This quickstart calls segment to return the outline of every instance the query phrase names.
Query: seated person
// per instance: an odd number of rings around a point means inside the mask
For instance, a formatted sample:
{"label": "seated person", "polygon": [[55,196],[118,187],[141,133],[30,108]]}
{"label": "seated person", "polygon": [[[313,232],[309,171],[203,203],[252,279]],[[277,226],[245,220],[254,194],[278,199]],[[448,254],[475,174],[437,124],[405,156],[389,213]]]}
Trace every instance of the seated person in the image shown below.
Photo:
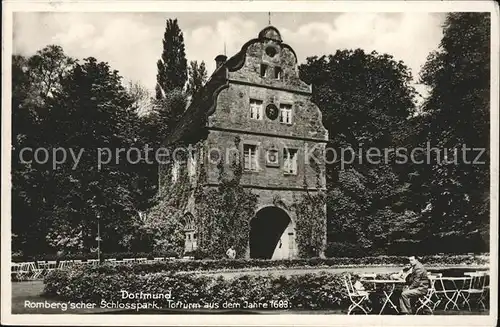
{"label": "seated person", "polygon": [[354,279],[355,281],[353,285],[354,289],[359,292],[360,291],[365,291],[364,285],[361,282],[359,277],[357,276],[355,276]]}
{"label": "seated person", "polygon": [[[354,284],[353,282],[353,287],[356,293],[360,295],[364,295],[369,296],[370,294],[371,293],[367,292],[365,288],[358,275],[354,275],[353,278]],[[367,312],[368,312],[372,311],[371,302],[369,298],[368,297],[368,302],[365,302],[361,304]]]}
{"label": "seated person", "polygon": [[417,259],[414,255],[409,258],[411,269],[409,274],[406,278],[406,285],[403,290],[401,294],[400,302],[401,314],[411,314],[411,300],[422,296],[426,294],[430,285],[426,270],[423,266]]}
{"label": "seated person", "polygon": [[412,270],[411,264],[407,266],[402,269],[402,270],[397,273],[392,274],[390,275],[390,279],[397,280],[406,280],[409,275],[411,274]]}

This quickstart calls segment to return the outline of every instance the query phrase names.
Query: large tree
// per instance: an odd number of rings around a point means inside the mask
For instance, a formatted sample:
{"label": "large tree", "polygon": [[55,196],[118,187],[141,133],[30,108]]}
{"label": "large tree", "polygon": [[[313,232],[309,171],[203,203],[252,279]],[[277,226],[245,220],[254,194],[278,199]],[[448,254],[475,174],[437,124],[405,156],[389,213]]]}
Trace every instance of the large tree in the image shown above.
{"label": "large tree", "polygon": [[70,72],[74,66],[75,60],[65,55],[62,48],[58,46],[51,45],[46,47],[29,57],[14,55],[12,59],[12,172],[12,228],[14,236],[13,249],[16,251],[20,250],[25,252],[46,250],[43,232],[47,230],[50,219],[47,214],[49,208],[46,193],[42,191],[51,183],[51,175],[47,170],[41,169],[31,164],[21,162],[20,157],[23,149],[43,147],[48,147],[48,138],[52,130],[47,118],[50,114],[50,101],[61,88],[61,82]]}
{"label": "large tree", "polygon": [[[452,13],[447,15],[443,28],[443,36],[438,50],[431,53],[421,72],[421,81],[431,88],[430,96],[425,101],[423,109],[428,121],[425,126],[426,140],[434,147],[448,150],[450,162],[434,159],[432,169],[427,172],[431,182],[429,193],[430,209],[426,226],[438,242],[449,243],[457,249],[468,239],[475,239],[474,244],[470,244],[469,250],[487,250],[486,244],[489,237],[489,150],[490,76],[490,13]],[[485,149],[479,160],[485,163],[471,163],[481,151],[468,150],[464,161],[460,151],[463,147]],[[455,242],[446,242],[444,237],[453,237]],[[455,149],[459,150],[457,160],[454,154]]]}
{"label": "large tree", "polygon": [[166,93],[178,88],[183,89],[187,80],[187,62],[185,54],[185,50],[183,34],[178,24],[177,19],[168,19],[166,22],[166,26],[163,39],[163,51],[161,57],[157,63],[157,70],[156,99],[162,99]]}
{"label": "large tree", "polygon": [[[118,72],[111,69],[108,64],[89,58],[80,63],[75,63],[64,55],[60,47],[49,47],[28,58],[13,56],[13,125],[12,174],[13,186],[12,195],[13,231],[17,236],[13,245],[15,250],[20,250],[26,254],[54,252],[58,250],[85,252],[96,246],[97,216],[101,219],[103,250],[112,252],[123,248],[126,235],[134,232],[134,219],[139,212],[148,208],[155,189],[141,171],[146,165],[144,158],[136,163],[137,152],[132,150],[127,158],[127,151],[134,147],[142,150],[146,140],[141,133],[143,120],[137,114],[137,106],[123,86]],[[51,159],[46,163],[22,162],[19,157],[21,150],[28,147],[33,149],[43,148],[51,154],[58,150],[58,159],[62,160],[62,150],[66,151],[67,159],[53,167]],[[98,148],[103,149],[101,158],[108,162],[98,167]],[[79,156],[77,165],[68,150]],[[29,161],[34,157],[27,152],[24,159]]]}
{"label": "large tree", "polygon": [[[408,192],[405,182],[407,177],[405,171],[399,173],[392,161],[376,163],[370,162],[360,152],[364,153],[372,147],[382,151],[386,148],[394,147],[407,126],[407,119],[415,110],[414,99],[416,92],[410,85],[412,78],[410,71],[401,61],[396,61],[389,55],[382,55],[375,52],[367,53],[359,49],[338,51],[334,55],[308,58],[306,63],[300,67],[301,78],[313,85],[313,100],[323,111],[323,121],[330,134],[329,147],[335,150],[339,158],[342,151],[346,153],[344,161],[338,160],[334,163],[327,165],[327,179],[328,235],[329,241],[344,245],[348,243],[362,251],[375,251],[377,247],[384,251],[390,241],[390,230],[383,230],[380,226],[387,226],[392,220],[404,224],[404,220],[393,218],[405,215],[408,209],[403,200]],[[355,153],[352,164],[347,164],[351,159],[351,153]],[[394,229],[402,229],[400,225]],[[345,150],[351,148],[353,152]]]}
{"label": "large tree", "polygon": [[203,60],[199,65],[197,61],[190,61],[190,65],[188,69],[188,82],[186,90],[187,93],[192,96],[198,92],[207,80],[207,73],[205,63]]}

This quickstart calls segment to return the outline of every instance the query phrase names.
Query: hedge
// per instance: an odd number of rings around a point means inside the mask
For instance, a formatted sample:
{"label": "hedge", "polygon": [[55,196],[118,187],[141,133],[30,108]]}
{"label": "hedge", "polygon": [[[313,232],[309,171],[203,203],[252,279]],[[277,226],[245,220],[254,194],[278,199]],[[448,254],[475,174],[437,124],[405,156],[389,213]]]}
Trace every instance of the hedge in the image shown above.
{"label": "hedge", "polygon": [[[160,307],[169,308],[168,301],[185,304],[197,304],[202,308],[210,304],[215,308],[223,308],[223,303],[239,303],[243,309],[245,301],[252,303],[268,303],[267,309],[330,309],[346,307],[348,301],[342,278],[344,274],[333,274],[325,272],[310,274],[286,276],[264,275],[245,275],[229,279],[209,275],[166,273],[152,273],[142,274],[126,273],[115,275],[95,272],[91,273],[82,269],[54,271],[45,278],[44,296],[55,298],[61,300],[81,301],[99,303],[103,300],[107,302],[117,301],[124,303],[151,302],[153,300],[142,300],[122,298],[120,291],[125,290],[131,293],[171,294],[171,299],[154,299]],[[277,305],[273,308],[272,303]]]}
{"label": "hedge", "polygon": [[[199,308],[222,309],[224,303],[240,304],[239,309],[245,309],[245,303],[267,304],[267,307],[253,308],[248,309],[336,310],[348,308],[350,302],[344,284],[345,273],[337,273],[321,272],[293,275],[289,276],[269,274],[265,275],[246,274],[230,278],[205,274],[164,272],[139,274],[129,271],[118,274],[108,274],[104,272],[92,271],[80,266],[69,269],[54,271],[45,277],[44,296],[57,300],[92,303],[111,302],[126,304],[149,303],[153,301],[157,303],[159,308],[188,309],[184,306],[196,304]],[[122,290],[132,293],[153,294],[151,295],[168,294],[172,297],[154,299],[124,298],[120,295]],[[378,274],[376,278],[389,278],[388,274]],[[364,286],[368,290],[374,287],[368,282]],[[173,303],[180,306],[173,307],[168,304]]]}
{"label": "hedge", "polygon": [[[91,273],[104,273],[108,274],[131,273],[156,273],[168,271],[172,272],[189,271],[210,271],[233,270],[264,269],[310,268],[349,266],[371,266],[378,265],[382,266],[397,265],[403,265],[408,263],[407,257],[393,256],[381,256],[377,257],[351,258],[329,258],[323,259],[319,258],[287,260],[259,260],[255,259],[247,260],[242,259],[234,260],[170,260],[166,262],[142,263],[134,263],[118,265],[106,264],[95,267],[87,267]],[[459,256],[432,256],[422,257],[421,261],[424,265],[431,266],[445,266],[456,265],[483,266],[489,264],[489,256],[461,255]]]}

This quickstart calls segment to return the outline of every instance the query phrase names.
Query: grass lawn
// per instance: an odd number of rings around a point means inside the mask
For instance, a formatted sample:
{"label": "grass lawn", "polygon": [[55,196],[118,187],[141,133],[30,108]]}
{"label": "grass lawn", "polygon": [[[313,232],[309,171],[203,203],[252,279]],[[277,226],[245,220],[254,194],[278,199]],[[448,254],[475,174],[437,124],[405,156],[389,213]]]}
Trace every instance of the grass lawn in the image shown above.
{"label": "grass lawn", "polygon": [[25,281],[21,282],[12,282],[12,314],[76,314],[93,313],[109,311],[117,311],[110,309],[78,309],[63,311],[61,307],[51,308],[31,308],[25,305],[27,300],[31,303],[48,301],[50,303],[54,303],[55,307],[57,304],[68,303],[63,301],[55,301],[42,296],[44,285],[42,281]]}

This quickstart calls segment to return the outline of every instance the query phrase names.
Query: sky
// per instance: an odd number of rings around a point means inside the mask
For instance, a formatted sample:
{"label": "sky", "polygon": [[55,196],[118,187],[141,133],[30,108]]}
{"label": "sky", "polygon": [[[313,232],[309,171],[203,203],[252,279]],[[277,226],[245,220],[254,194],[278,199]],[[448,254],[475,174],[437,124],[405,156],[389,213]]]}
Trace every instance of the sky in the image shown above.
{"label": "sky", "polygon": [[[269,16],[267,12],[140,13],[92,13],[72,12],[64,13],[22,12],[14,14],[14,31],[13,50],[15,54],[30,55],[50,44],[61,45],[68,56],[80,59],[91,56],[107,62],[123,76],[125,82],[139,82],[153,93],[156,80],[156,63],[162,53],[162,40],[167,18],[176,18],[184,35],[187,60],[205,61],[210,76],[215,67],[214,57],[224,52],[225,43],[228,58],[238,52],[246,41],[256,37],[260,31],[269,24]],[[393,55],[396,60],[402,60],[411,70],[415,80],[429,53],[438,48],[442,35],[442,25],[445,13],[358,13],[354,12],[340,13],[309,12],[305,13],[270,13],[271,24],[279,29],[284,42],[288,44],[296,51],[300,64],[309,56],[334,54],[337,50],[362,48],[367,52],[375,51]],[[427,91],[422,86],[416,85],[418,91],[425,95]]]}

